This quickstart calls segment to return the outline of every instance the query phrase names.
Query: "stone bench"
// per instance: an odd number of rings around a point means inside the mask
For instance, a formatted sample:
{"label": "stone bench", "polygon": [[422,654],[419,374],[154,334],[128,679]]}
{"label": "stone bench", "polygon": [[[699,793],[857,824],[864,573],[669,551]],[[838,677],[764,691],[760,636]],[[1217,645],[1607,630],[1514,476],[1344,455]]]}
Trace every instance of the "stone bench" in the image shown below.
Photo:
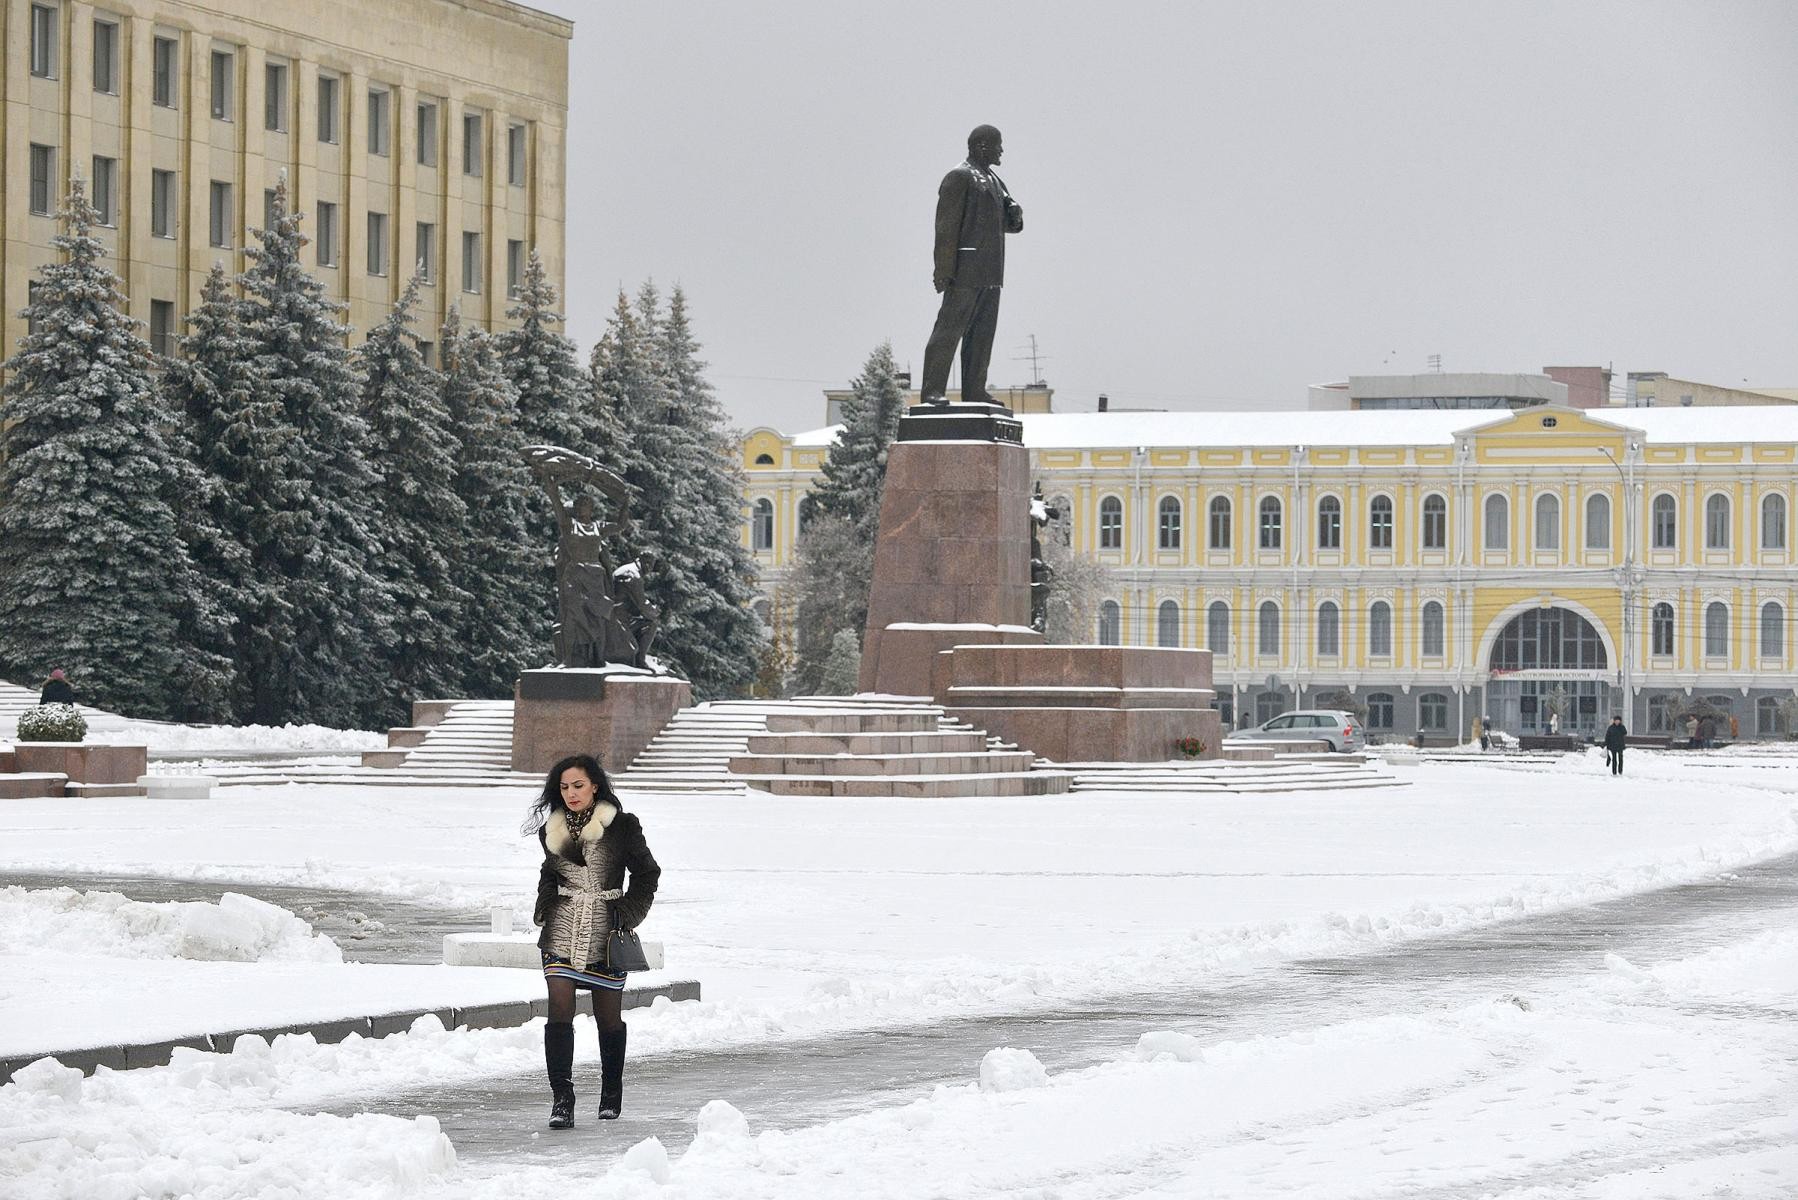
{"label": "stone bench", "polygon": [[220,781],[215,777],[195,774],[170,774],[166,775],[142,775],[135,782],[148,799],[207,799]]}

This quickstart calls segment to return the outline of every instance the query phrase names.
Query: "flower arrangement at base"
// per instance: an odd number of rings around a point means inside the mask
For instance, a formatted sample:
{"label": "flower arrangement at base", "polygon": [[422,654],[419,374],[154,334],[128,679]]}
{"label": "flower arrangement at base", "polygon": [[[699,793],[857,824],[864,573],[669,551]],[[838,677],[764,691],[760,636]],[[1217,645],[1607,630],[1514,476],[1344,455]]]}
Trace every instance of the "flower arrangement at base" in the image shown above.
{"label": "flower arrangement at base", "polygon": [[1188,736],[1176,740],[1174,744],[1176,750],[1188,758],[1198,758],[1205,754],[1209,748],[1207,743],[1201,738],[1194,736]]}

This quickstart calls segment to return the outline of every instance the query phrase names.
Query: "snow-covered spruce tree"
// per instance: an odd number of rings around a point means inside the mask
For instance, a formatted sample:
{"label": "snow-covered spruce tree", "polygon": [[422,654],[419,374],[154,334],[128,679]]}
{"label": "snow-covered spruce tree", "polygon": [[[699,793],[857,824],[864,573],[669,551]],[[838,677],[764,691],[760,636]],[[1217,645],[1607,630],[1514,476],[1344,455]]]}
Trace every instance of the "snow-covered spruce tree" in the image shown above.
{"label": "snow-covered spruce tree", "polygon": [[534,247],[528,258],[516,303],[506,309],[506,315],[519,325],[499,335],[499,358],[518,395],[518,429],[525,443],[557,445],[586,454],[593,453],[593,432],[585,409],[588,392],[574,342],[555,328],[564,320],[557,308],[558,296]]}
{"label": "snow-covered spruce tree", "polygon": [[380,481],[374,492],[378,527],[387,549],[377,563],[391,607],[393,635],[386,645],[380,684],[386,688],[391,722],[403,723],[412,700],[456,695],[462,681],[458,637],[469,596],[450,560],[453,545],[464,531],[468,512],[456,489],[461,446],[443,397],[442,379],[424,362],[413,327],[420,278],[414,274],[388,316],[372,330],[355,355],[363,379],[362,416],[368,431],[367,456]]}
{"label": "snow-covered spruce tree", "polygon": [[818,693],[824,695],[853,695],[857,689],[861,658],[860,637],[857,631],[845,628],[838,631],[831,640],[831,648],[827,657]]}
{"label": "snow-covered spruce tree", "polygon": [[227,716],[240,721],[250,720],[249,681],[235,666],[246,661],[253,620],[277,600],[268,593],[272,583],[256,569],[253,548],[270,537],[270,527],[304,504],[305,491],[290,474],[285,450],[291,433],[279,400],[257,377],[253,347],[245,334],[243,305],[221,265],[215,263],[202,288],[200,305],[189,314],[179,356],[165,363],[162,394],[180,418],[177,426],[189,475],[183,484],[188,500],[177,509],[193,559],[222,612],[233,673]]}
{"label": "snow-covered spruce tree", "polygon": [[152,354],[125,313],[118,280],[102,265],[103,247],[90,231],[98,216],[76,178],[58,215],[63,231],[53,240],[60,259],[42,269],[27,315],[31,329],[4,367],[8,374],[0,405],[0,672],[16,680],[35,680],[57,665],[72,675],[87,701],[138,717],[175,716],[186,658],[213,649],[182,644],[193,625],[183,614],[206,609],[207,600],[168,499],[179,483],[179,467],[166,435],[173,418],[161,405],[152,381]]}
{"label": "snow-covered spruce tree", "polygon": [[[678,465],[674,480],[680,521],[664,527],[663,559],[678,568],[670,573],[661,642],[687,673],[698,694],[708,697],[743,694],[754,680],[765,637],[754,612],[757,568],[742,541],[743,477],[735,456],[736,438],[707,378],[691,326],[683,291],[677,286],[655,330],[669,386],[669,419]],[[643,297],[653,306],[654,292]]]}
{"label": "snow-covered spruce tree", "polygon": [[872,351],[843,408],[844,425],[826,460],[818,486],[810,493],[810,516],[796,546],[798,626],[794,678],[796,689],[802,693],[819,688],[834,631],[848,628],[859,633],[865,629],[874,550],[889,447],[895,436],[905,402],[889,342]]}
{"label": "snow-covered spruce tree", "polygon": [[456,633],[461,679],[458,694],[478,698],[509,698],[519,670],[548,661],[550,627],[556,608],[555,593],[540,586],[553,568],[554,544],[532,542],[527,517],[538,491],[525,466],[517,423],[516,394],[499,363],[494,339],[476,329],[465,329],[457,309],[452,308],[440,334],[444,405],[459,436],[454,490],[465,508],[466,522],[451,543],[451,572],[467,594]]}
{"label": "snow-covered spruce tree", "polygon": [[303,497],[298,506],[272,513],[263,541],[251,548],[258,569],[269,583],[268,602],[256,617],[240,669],[251,684],[251,717],[259,723],[314,722],[338,725],[376,725],[390,714],[385,691],[378,678],[393,631],[385,589],[374,567],[382,551],[373,505],[378,478],[364,454],[369,432],[359,413],[362,384],[345,341],[350,330],[337,319],[342,310],[301,266],[301,214],[288,211],[284,180],[275,189],[273,228],[253,231],[262,245],[245,250],[252,263],[240,281],[245,297],[245,328],[258,383],[281,407],[289,476]]}
{"label": "snow-covered spruce tree", "polygon": [[798,541],[791,582],[796,608],[794,659],[791,682],[794,695],[819,694],[836,630],[859,631],[865,627],[868,590],[872,561],[872,546],[860,537],[848,517],[828,515],[811,516]]}

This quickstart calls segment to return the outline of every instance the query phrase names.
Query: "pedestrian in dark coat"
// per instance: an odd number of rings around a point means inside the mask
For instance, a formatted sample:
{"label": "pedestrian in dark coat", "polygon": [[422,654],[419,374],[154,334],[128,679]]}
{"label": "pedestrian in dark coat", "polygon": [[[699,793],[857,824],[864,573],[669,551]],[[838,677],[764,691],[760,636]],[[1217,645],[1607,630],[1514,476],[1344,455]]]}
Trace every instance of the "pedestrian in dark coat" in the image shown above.
{"label": "pedestrian in dark coat", "polygon": [[53,670],[43,686],[40,698],[40,704],[75,704],[76,694],[66,678],[65,672],[58,668]]}
{"label": "pedestrian in dark coat", "polygon": [[1628,732],[1621,717],[1614,715],[1605,732],[1603,742],[1607,752],[1607,761],[1613,775],[1621,775],[1623,771],[1623,756],[1627,743]]}
{"label": "pedestrian in dark coat", "polygon": [[526,823],[526,831],[536,833],[544,852],[533,919],[543,929],[538,941],[548,990],[549,1009],[545,1032],[545,1060],[552,1093],[551,1128],[571,1128],[575,1101],[572,1077],[573,1030],[577,988],[590,991],[601,1051],[602,1079],[598,1119],[615,1119],[621,1112],[627,1028],[620,1015],[626,975],[606,962],[606,943],[613,926],[634,930],[648,914],[661,876],[637,818],[624,810],[599,763],[591,755],[576,755],[555,764]]}

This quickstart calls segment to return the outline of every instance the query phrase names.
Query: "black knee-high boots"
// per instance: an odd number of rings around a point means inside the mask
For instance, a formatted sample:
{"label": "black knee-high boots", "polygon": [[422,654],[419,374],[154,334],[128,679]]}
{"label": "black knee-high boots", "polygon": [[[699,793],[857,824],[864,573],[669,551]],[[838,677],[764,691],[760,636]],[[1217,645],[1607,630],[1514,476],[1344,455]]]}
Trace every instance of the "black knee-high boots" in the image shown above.
{"label": "black knee-high boots", "polygon": [[623,1076],[626,1053],[628,1027],[621,1023],[615,1031],[600,1030],[599,1037],[602,1065],[602,1088],[598,1116],[600,1120],[616,1119],[622,1111]]}
{"label": "black knee-high boots", "polygon": [[555,1129],[571,1128],[574,1123],[575,1094],[572,1079],[574,1036],[571,1022],[551,1022],[545,1024],[544,1039],[546,1069],[552,1093],[552,1111],[548,1127]]}

